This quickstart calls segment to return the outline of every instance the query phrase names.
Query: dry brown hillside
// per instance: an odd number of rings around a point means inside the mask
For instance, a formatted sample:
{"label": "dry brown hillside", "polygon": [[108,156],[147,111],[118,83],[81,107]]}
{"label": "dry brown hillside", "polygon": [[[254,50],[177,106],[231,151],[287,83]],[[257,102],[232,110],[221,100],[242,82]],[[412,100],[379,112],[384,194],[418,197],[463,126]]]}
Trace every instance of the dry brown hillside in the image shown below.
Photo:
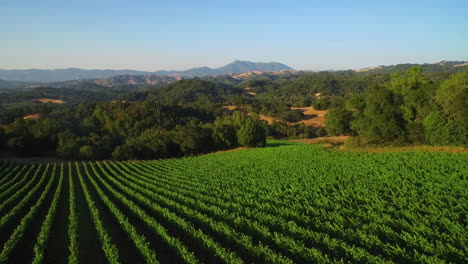
{"label": "dry brown hillside", "polygon": [[33,101],[37,101],[43,103],[48,103],[61,104],[66,103],[62,100],[58,99],[42,98],[40,99],[33,99]]}
{"label": "dry brown hillside", "polygon": [[328,110],[316,110],[312,107],[294,107],[290,108],[293,110],[297,110],[301,111],[304,115],[304,120],[297,122],[298,123],[302,123],[308,126],[312,126],[323,127],[325,126],[325,114],[326,114]]}
{"label": "dry brown hillside", "polygon": [[36,120],[40,119],[40,114],[31,114],[33,115],[28,115],[23,117],[24,120]]}
{"label": "dry brown hillside", "polygon": [[[298,122],[285,122],[289,125],[304,123],[306,126],[323,127],[325,126],[325,115],[327,112],[327,110],[316,110],[312,107],[292,107],[291,110],[298,110],[304,113],[304,119]],[[271,116],[265,115],[259,115],[259,120],[264,120],[268,122],[268,124],[272,124],[274,122],[284,122],[284,121]],[[232,111],[236,110],[236,106],[231,105],[229,106],[225,106],[222,108]],[[247,114],[252,116],[252,113]]]}

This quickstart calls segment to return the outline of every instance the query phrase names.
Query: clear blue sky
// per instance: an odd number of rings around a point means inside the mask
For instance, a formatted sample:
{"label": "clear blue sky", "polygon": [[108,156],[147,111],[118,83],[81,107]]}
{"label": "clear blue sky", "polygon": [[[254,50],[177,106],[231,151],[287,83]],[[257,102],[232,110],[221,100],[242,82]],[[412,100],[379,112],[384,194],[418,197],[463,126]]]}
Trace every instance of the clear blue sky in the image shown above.
{"label": "clear blue sky", "polygon": [[200,66],[220,67],[237,59],[263,62],[278,61],[297,69],[343,69],[411,62],[437,62],[441,60],[468,60],[468,0],[443,0],[369,1],[296,1],[292,0],[272,1],[222,1],[173,1],[69,0],[58,1],[38,0],[1,0],[0,8],[0,69],[51,68],[61,68],[76,67],[90,69],[134,69],[139,70],[184,69]]}

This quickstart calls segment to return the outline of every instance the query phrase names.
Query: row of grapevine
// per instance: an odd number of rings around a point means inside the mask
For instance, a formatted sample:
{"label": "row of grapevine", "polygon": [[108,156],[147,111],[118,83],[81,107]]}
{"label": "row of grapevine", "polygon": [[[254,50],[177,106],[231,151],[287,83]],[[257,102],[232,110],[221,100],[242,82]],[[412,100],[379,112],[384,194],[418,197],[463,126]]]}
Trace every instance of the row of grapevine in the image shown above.
{"label": "row of grapevine", "polygon": [[132,240],[139,251],[145,259],[146,263],[158,263],[157,259],[156,254],[153,250],[149,248],[149,244],[143,235],[138,234],[135,228],[128,220],[122,212],[117,207],[104,193],[96,183],[90,175],[88,171],[87,165],[83,162],[84,171],[92,185],[97,192],[100,198],[104,203],[110,211],[115,218],[116,221],[120,224],[123,229]]}
{"label": "row of grapevine", "polygon": [[[18,181],[16,180],[22,175],[23,169],[24,171],[27,167],[28,166],[24,166],[21,170],[17,172],[13,171],[12,173],[16,174],[16,176],[10,181],[6,183],[2,186],[3,188],[2,192],[0,194],[0,199],[4,200],[4,201],[0,207],[1,208],[10,200],[14,199],[18,196],[20,196],[20,194],[15,194],[18,192],[22,192],[22,191],[27,189],[31,184],[32,186],[32,182],[35,178],[35,177],[31,179],[27,176],[31,171],[35,169],[35,167],[34,166],[30,166],[28,171],[27,172],[25,177],[22,177],[22,179]],[[18,190],[18,188],[20,188],[24,182],[29,182],[25,186]],[[11,197],[14,193],[16,196]],[[40,169],[36,169],[36,173],[38,170]]]}
{"label": "row of grapevine", "polygon": [[[199,206],[204,205],[207,211],[216,214],[220,217],[230,215],[231,222],[235,224],[236,214],[232,211],[242,211],[243,216],[242,222],[237,221],[237,228],[242,227],[243,223],[247,224],[246,229],[251,230],[252,228],[248,226],[251,219],[262,223],[270,227],[276,227],[279,233],[274,234],[276,239],[281,239],[282,234],[290,234],[296,238],[302,238],[302,242],[306,243],[309,241],[315,245],[321,245],[336,254],[338,250],[343,249],[343,254],[351,258],[355,257],[356,253],[360,252],[367,257],[369,262],[375,262],[379,260],[372,256],[366,255],[366,252],[361,249],[347,245],[331,237],[326,233],[317,232],[297,225],[287,221],[280,217],[281,213],[272,214],[267,212],[260,212],[257,210],[241,210],[246,208],[245,205],[227,203],[218,197],[213,197],[202,194],[204,190],[191,187],[193,191],[186,190],[181,186],[175,186],[178,191],[176,196],[180,197],[182,193],[193,198],[191,204],[194,200]],[[158,192],[164,192],[171,189],[170,185],[164,185],[159,188]],[[266,240],[270,234],[268,231],[263,233]],[[294,241],[290,238],[286,237],[282,240],[289,241]],[[155,183],[161,183],[161,175]],[[144,180],[150,182],[155,179],[147,178]],[[190,203],[190,199],[180,198]],[[137,175],[146,175],[140,171]],[[316,261],[324,262],[325,260],[321,259]],[[357,259],[357,261],[363,262],[363,259]],[[296,242],[288,242],[292,245]],[[287,210],[281,210],[282,213]],[[299,249],[294,247],[296,251]],[[309,255],[306,259],[310,259]],[[206,204],[200,202],[206,202]],[[324,243],[328,241],[329,243]]]}
{"label": "row of grapevine", "polygon": [[[317,231],[337,237],[340,240],[344,239],[350,243],[366,248],[371,252],[377,252],[390,259],[396,261],[403,257],[409,260],[414,260],[422,253],[435,255],[434,252],[444,259],[454,254],[453,259],[463,259],[464,254],[459,250],[464,246],[459,242],[463,241],[463,228],[457,228],[457,224],[450,221],[443,221],[446,223],[451,223],[452,230],[459,230],[456,237],[446,236],[443,238],[452,244],[440,244],[431,252],[432,246],[424,251],[421,242],[426,240],[419,235],[417,240],[409,241],[412,236],[402,235],[392,229],[407,230],[413,233],[422,232],[435,236],[431,240],[436,241],[442,238],[434,232],[420,224],[420,228],[416,229],[414,224],[400,217],[398,221],[393,220],[398,216],[392,216],[393,211],[389,211],[390,215],[383,211],[388,207],[373,202],[371,205],[373,209],[379,208],[380,212],[372,212],[368,215],[368,210],[358,210],[346,208],[335,202],[335,204],[328,202],[334,200],[339,202],[340,197],[323,195],[328,190],[319,190],[315,193],[329,200],[319,199],[324,202],[314,205],[309,205],[318,199],[303,199],[303,202],[299,202],[284,204],[285,199],[274,200],[270,198],[266,200],[264,198],[273,197],[266,192],[258,193],[258,190],[244,190],[237,195],[230,195],[225,189],[221,191],[211,188],[205,191],[210,197],[225,193],[228,194],[223,197],[230,208],[225,209],[234,210],[236,206],[232,207],[232,204],[239,204],[238,208],[245,208],[255,210],[260,210],[263,216],[277,215],[282,217],[284,224],[293,221],[295,227],[297,222],[301,228],[306,228],[315,227]],[[211,186],[215,185],[206,177],[199,175],[195,172],[196,168],[203,167],[208,158],[204,158],[200,164],[192,164],[190,175],[192,175],[193,181],[187,182],[185,190],[183,184],[177,185],[178,182],[183,182],[189,177],[177,175],[177,171],[189,171],[185,168],[177,169],[170,168],[165,170],[166,176],[162,173],[155,176],[155,181],[162,182],[167,175],[176,175],[178,176],[168,179],[169,184],[165,187],[168,192],[170,191],[170,185],[174,185],[174,190],[190,193],[191,192],[197,195],[203,191],[203,188],[198,189],[194,188],[194,181],[202,178],[205,182],[199,185]],[[219,167],[221,169],[211,168],[203,173],[206,175],[214,175],[216,179],[232,178],[228,173],[236,173],[225,168]],[[401,156],[383,155],[372,156],[372,158],[389,158],[393,162]],[[373,221],[366,225],[360,225],[356,224],[348,227],[349,222],[359,223],[366,218],[365,222]],[[402,254],[403,248],[417,248],[418,252],[409,251]],[[382,178],[386,181],[393,176],[393,170],[387,170],[388,179]],[[364,202],[369,202],[360,198],[364,197],[355,195],[350,199],[358,199]],[[157,171],[164,166],[160,166],[161,162],[157,161],[155,166]],[[302,190],[296,190],[295,192],[307,197],[309,193],[298,192]],[[348,176],[342,174],[342,172],[334,171],[339,176],[345,178]],[[410,155],[406,155],[404,159],[400,159],[399,163],[405,162]],[[259,186],[261,182],[249,184],[246,186]],[[370,174],[362,176],[375,178],[377,175]],[[217,200],[213,205],[222,205],[222,201]],[[365,194],[361,187],[357,190],[368,196],[370,193]],[[237,212],[244,216],[247,210]],[[307,212],[307,215],[299,214],[294,212]],[[456,164],[465,165],[464,169],[466,170],[466,162]],[[439,211],[447,208],[438,206]],[[381,233],[382,237],[371,235]],[[400,209],[400,212],[407,212],[408,208],[404,210]],[[343,215],[346,214],[346,221],[343,221]],[[437,165],[443,165],[442,159]],[[366,162],[370,163],[374,160],[367,160]],[[433,169],[437,170],[441,167],[434,167]],[[256,176],[260,173],[250,173]],[[416,199],[412,204],[418,204]],[[286,205],[293,208],[289,210]],[[327,172],[322,170],[325,176]],[[435,258],[427,256],[435,261]],[[447,199],[453,198],[449,195]],[[453,219],[458,219],[455,217],[449,217]],[[359,172],[352,172],[359,175]],[[406,218],[412,215],[405,215]],[[383,223],[384,225],[372,222]],[[180,177],[183,181],[178,181]],[[251,200],[247,196],[252,196]],[[388,225],[392,228],[388,230]],[[334,252],[338,249],[333,248]],[[380,202],[377,196],[376,200]],[[434,213],[434,211],[425,213]],[[453,214],[453,211],[447,213]],[[418,240],[421,246],[417,244]],[[395,246],[396,243],[401,246]],[[325,179],[332,183],[329,179]],[[353,204],[351,200],[349,204]],[[181,162],[176,165],[179,166]],[[306,186],[309,188],[313,186]]]}
{"label": "row of grapevine", "polygon": [[37,163],[0,162],[0,263],[24,262],[47,263],[62,260],[72,264],[92,261],[113,263],[132,262],[161,263],[418,263],[468,263],[468,223],[466,219],[468,157],[466,153],[455,154],[441,153],[341,153],[301,144],[284,144],[280,147],[235,151],[221,154],[152,161],[109,162]]}
{"label": "row of grapevine", "polygon": [[[120,188],[124,195],[119,195],[117,191],[112,191],[116,196],[124,201],[130,201],[125,198],[125,196],[130,197],[145,206],[150,210],[177,226],[196,241],[202,246],[211,251],[222,261],[225,263],[242,263],[238,256],[228,251],[215,242],[207,235],[193,227],[193,225],[177,215],[165,208],[160,206],[138,192],[134,192],[125,185],[114,182],[118,188]],[[178,252],[185,254],[181,256],[188,262],[195,261],[191,255],[193,255],[184,249]],[[156,222],[151,219],[151,217],[144,213],[144,210],[138,209],[137,211],[141,212],[142,219],[146,219],[147,224],[151,225],[151,222]],[[177,242],[172,246],[180,250],[184,247]],[[114,179],[106,173],[102,173],[111,180]],[[107,183],[106,185],[109,190],[113,190]],[[161,227],[156,227],[161,230],[165,230]],[[134,205],[135,208],[140,208],[136,205]],[[161,234],[164,236],[169,236],[165,234]],[[171,238],[167,240],[170,242]],[[103,184],[105,184],[103,180]]]}
{"label": "row of grapevine", "polygon": [[[297,243],[294,240],[277,233],[273,234],[267,227],[263,226],[258,222],[250,221],[244,217],[240,218],[237,216],[229,216],[229,213],[215,206],[211,207],[205,205],[200,197],[190,198],[184,197],[178,192],[169,192],[166,185],[160,187],[152,183],[150,179],[138,180],[138,176],[146,174],[140,170],[136,173],[127,170],[123,175],[128,175],[129,179],[134,182],[125,181],[125,184],[131,186],[139,186],[135,183],[140,183],[142,187],[145,186],[149,191],[140,191],[144,193],[154,193],[158,201],[171,200],[186,208],[193,208],[199,212],[203,213],[213,221],[220,221],[227,224],[232,229],[236,229],[240,231],[247,231],[240,235],[248,239],[247,235],[249,232],[252,237],[260,237],[266,241],[270,241],[279,249],[281,249],[285,252],[291,252],[297,258],[305,260],[310,260],[323,262],[327,261],[326,257],[313,249],[308,249]],[[261,258],[263,253],[261,253],[252,248],[254,255],[256,251],[258,255]],[[268,261],[272,261],[276,257],[271,257]],[[265,244],[263,250],[268,250]],[[240,227],[245,223],[245,228]]]}
{"label": "row of grapevine", "polygon": [[[17,166],[6,166],[3,168],[2,168],[0,176],[0,192],[1,192],[7,188],[8,188],[9,184],[10,183],[15,182],[15,181],[21,174],[16,171],[20,168],[24,168],[27,166],[22,166],[19,164],[15,165]],[[13,176],[15,176],[14,178],[10,178]]]}
{"label": "row of grapevine", "polygon": [[[60,176],[57,188],[45,219],[44,220],[41,229],[37,238],[36,243],[34,247],[34,257],[32,263],[37,264],[43,263],[44,259],[44,251],[46,246],[49,239],[50,233],[54,219],[55,214],[60,197],[62,188],[62,184],[64,176],[64,167],[62,163],[60,166]],[[53,167],[52,175],[55,172],[56,166]]]}
{"label": "row of grapevine", "polygon": [[112,264],[120,263],[119,260],[119,254],[115,244],[114,243],[103,225],[100,215],[99,211],[96,207],[92,199],[88,189],[84,181],[79,164],[75,163],[76,170],[83,193],[84,193],[88,208],[91,214],[91,216],[103,250],[108,262]]}
{"label": "row of grapevine", "polygon": [[76,210],[76,199],[75,188],[73,178],[72,167],[71,163],[68,163],[68,169],[69,191],[69,214],[68,219],[69,223],[68,226],[68,230],[69,246],[68,247],[69,251],[68,264],[79,264],[78,257],[78,249],[79,246],[78,241],[78,218]]}
{"label": "row of grapevine", "polygon": [[[328,237],[327,234],[314,232],[291,223],[286,222],[276,215],[266,214],[265,213],[259,214],[253,211],[245,211],[243,216],[239,217],[234,211],[240,211],[239,206],[227,205],[223,206],[223,201],[211,199],[205,195],[201,195],[195,188],[193,192],[186,193],[181,188],[177,188],[178,192],[169,192],[170,188],[167,184],[156,187],[152,184],[152,190],[158,193],[163,193],[180,203],[195,208],[199,211],[204,212],[220,220],[229,224],[233,228],[246,232],[250,232],[253,236],[262,237],[265,241],[269,241],[280,250],[293,253],[294,256],[300,259],[297,261],[311,260],[323,263],[329,261],[327,258],[314,248],[305,248],[304,241],[313,241],[313,244],[322,246],[329,249],[329,252],[337,252],[336,248],[329,244],[325,243],[326,241],[339,243],[342,248],[349,251],[349,257],[352,258],[352,252],[360,251],[358,248],[354,248]],[[276,232],[269,229],[273,226],[281,227],[281,232]],[[370,262],[374,262],[379,259],[366,254]],[[302,241],[295,241],[299,236],[305,239]],[[137,175],[145,175],[146,173],[139,171]],[[151,182],[151,179],[145,179],[144,182]],[[293,237],[285,235],[290,233]],[[205,203],[208,199],[211,202]],[[365,254],[364,250],[361,254]]]}
{"label": "row of grapevine", "polygon": [[[0,203],[0,212],[3,213],[0,219],[0,228],[2,228],[15,216],[26,206],[29,201],[40,188],[45,180],[47,180],[45,176],[49,168],[49,165],[47,165],[38,183],[33,187],[32,188],[33,184],[38,175],[41,171],[42,165],[38,165],[40,166],[36,168],[33,178],[21,189],[13,194],[9,198],[5,199],[1,205]],[[23,198],[8,212],[4,213],[8,205],[14,203],[18,198]],[[29,169],[24,178],[28,178],[28,173],[35,167],[31,165],[30,171]],[[31,187],[31,189],[28,188]]]}
{"label": "row of grapevine", "polygon": [[[45,188],[39,198],[34,205],[30,208],[28,212],[21,220],[19,224],[14,231],[7,242],[3,246],[3,248],[0,254],[0,263],[6,263],[9,256],[23,238],[23,236],[32,220],[46,198],[46,196],[53,185],[53,181],[55,177],[55,171],[56,167],[54,164],[52,171],[52,176],[49,180]],[[42,175],[41,180],[46,179],[46,173],[50,165],[47,165],[45,170]],[[56,192],[60,191],[58,188]],[[14,207],[16,208],[12,210],[14,210],[19,207]]]}

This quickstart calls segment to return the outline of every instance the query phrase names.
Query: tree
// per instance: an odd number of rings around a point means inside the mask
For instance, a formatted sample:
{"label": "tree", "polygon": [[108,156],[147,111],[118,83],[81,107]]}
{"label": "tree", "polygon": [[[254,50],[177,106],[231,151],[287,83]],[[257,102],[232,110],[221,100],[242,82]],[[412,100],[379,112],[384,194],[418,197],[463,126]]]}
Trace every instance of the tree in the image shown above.
{"label": "tree", "polygon": [[447,80],[442,83],[441,87],[437,90],[435,98],[437,102],[441,105],[444,113],[455,120],[461,124],[465,127],[468,127],[468,71],[464,71],[453,75]]}
{"label": "tree", "polygon": [[318,98],[313,101],[312,105],[314,109],[319,110],[324,110],[329,109],[330,105],[331,107],[331,102],[329,97],[325,97],[321,98]]}
{"label": "tree", "polygon": [[427,83],[422,74],[423,70],[419,67],[413,67],[404,72],[397,72],[391,75],[390,89],[396,93],[401,94],[407,94],[410,90],[414,90],[419,88]]}
{"label": "tree", "polygon": [[56,151],[59,156],[65,158],[77,158],[79,154],[80,147],[84,144],[83,140],[81,140],[74,134],[68,130],[59,133],[58,136],[58,140],[57,147]]}
{"label": "tree", "polygon": [[381,86],[373,86],[366,91],[365,102],[365,108],[361,114],[357,115],[351,123],[351,127],[362,139],[364,143],[371,143],[400,142],[404,141],[405,129],[406,124],[403,118],[401,109],[397,98],[393,92]]}
{"label": "tree", "polygon": [[221,147],[219,148],[226,149],[235,147],[239,144],[238,143],[235,126],[232,125],[226,124],[224,124],[219,121],[217,123],[215,120],[213,131],[213,138],[215,142],[216,146]]}
{"label": "tree", "polygon": [[404,119],[408,122],[410,122],[423,119],[431,110],[431,98],[432,88],[422,74],[423,72],[421,67],[413,67],[404,72],[397,72],[391,75],[391,80],[387,87],[400,97],[400,106]]}
{"label": "tree", "polygon": [[136,159],[137,153],[136,155],[137,151],[136,148],[134,146],[126,144],[118,146],[117,146],[112,153],[112,155],[113,159],[118,160],[129,160]]}
{"label": "tree", "polygon": [[244,103],[244,97],[240,94],[237,94],[233,95],[230,99],[231,104],[237,106],[237,107],[241,107]]}
{"label": "tree", "polygon": [[80,147],[79,151],[79,155],[81,159],[87,160],[91,160],[95,158],[92,146],[88,145],[87,145]]}
{"label": "tree", "polygon": [[351,116],[351,112],[341,108],[331,108],[327,113],[325,116],[325,128],[327,132],[327,134],[332,135],[347,135],[351,132],[350,127]]}
{"label": "tree", "polygon": [[171,134],[165,130],[154,127],[144,131],[141,135],[134,139],[130,139],[127,143],[134,146],[133,155],[139,158],[148,159],[153,159],[166,158],[176,156],[180,153],[180,149],[173,141]]}
{"label": "tree", "polygon": [[411,121],[406,125],[407,138],[409,142],[417,144],[421,144],[425,142],[425,135],[424,126],[421,122],[417,122]]}
{"label": "tree", "polygon": [[298,100],[294,105],[294,106],[299,107],[307,107],[311,106],[312,102],[312,99],[309,97],[300,97],[302,98]]}
{"label": "tree", "polygon": [[429,114],[423,121],[424,126],[426,142],[432,145],[466,145],[468,142],[468,133],[467,129],[451,119],[447,119],[442,113],[438,111],[434,111]]}
{"label": "tree", "polygon": [[213,133],[211,129],[193,126],[185,126],[181,127],[174,132],[174,141],[179,147],[182,152],[188,154],[205,153],[214,150],[214,142],[212,136]]}
{"label": "tree", "polygon": [[6,144],[6,137],[5,132],[3,128],[4,127],[0,127],[0,151],[3,150],[3,149]]}
{"label": "tree", "polygon": [[287,109],[289,110],[283,112],[279,115],[280,119],[285,121],[292,122],[296,122],[300,121],[304,119],[304,115],[301,111],[295,110],[291,110]]}
{"label": "tree", "polygon": [[264,147],[266,144],[266,132],[263,126],[259,122],[249,118],[246,121],[237,132],[237,136],[239,144],[246,147]]}
{"label": "tree", "polygon": [[8,147],[16,152],[20,153],[24,150],[25,146],[25,140],[23,136],[18,136],[20,137],[13,137],[8,139],[7,144]]}
{"label": "tree", "polygon": [[240,129],[247,119],[251,119],[250,118],[246,116],[240,111],[235,111],[231,117],[225,121],[235,126],[237,128],[235,129]]}
{"label": "tree", "polygon": [[10,124],[9,125],[5,127],[5,132],[7,136],[29,136],[31,135],[30,128],[32,124],[27,120],[21,119],[23,118],[18,118]]}
{"label": "tree", "polygon": [[59,122],[60,121],[49,119],[51,118],[44,118],[36,121],[31,130],[34,137],[34,138],[45,141],[55,141],[56,143],[56,136],[58,132],[64,129],[64,125]]}

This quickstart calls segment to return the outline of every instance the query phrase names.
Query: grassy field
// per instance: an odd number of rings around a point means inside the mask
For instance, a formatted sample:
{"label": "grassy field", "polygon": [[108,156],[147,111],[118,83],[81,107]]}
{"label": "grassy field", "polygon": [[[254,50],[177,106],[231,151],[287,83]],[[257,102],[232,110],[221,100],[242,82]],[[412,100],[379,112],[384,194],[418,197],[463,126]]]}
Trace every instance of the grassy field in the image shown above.
{"label": "grassy field", "polygon": [[29,163],[0,162],[0,263],[279,263],[468,263],[468,153],[424,152],[418,151],[379,153],[367,153],[331,151],[319,146],[287,142],[273,141],[264,149],[247,149],[204,156],[154,161],[115,162]]}

